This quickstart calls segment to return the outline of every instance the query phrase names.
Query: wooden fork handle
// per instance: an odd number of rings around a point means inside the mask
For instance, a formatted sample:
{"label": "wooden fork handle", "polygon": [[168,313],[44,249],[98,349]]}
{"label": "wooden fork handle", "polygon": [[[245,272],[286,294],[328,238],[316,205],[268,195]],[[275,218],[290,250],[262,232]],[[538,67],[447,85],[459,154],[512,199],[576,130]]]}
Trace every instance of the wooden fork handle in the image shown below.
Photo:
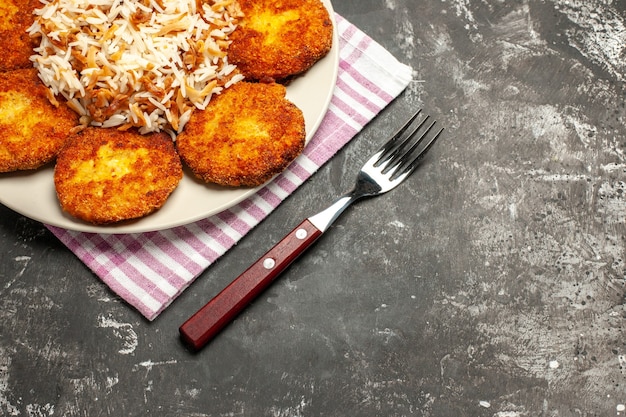
{"label": "wooden fork handle", "polygon": [[196,350],[201,349],[253,301],[257,297],[301,254],[317,240],[322,232],[306,219],[246,270],[203,307],[187,320],[179,329],[181,337],[190,347]]}

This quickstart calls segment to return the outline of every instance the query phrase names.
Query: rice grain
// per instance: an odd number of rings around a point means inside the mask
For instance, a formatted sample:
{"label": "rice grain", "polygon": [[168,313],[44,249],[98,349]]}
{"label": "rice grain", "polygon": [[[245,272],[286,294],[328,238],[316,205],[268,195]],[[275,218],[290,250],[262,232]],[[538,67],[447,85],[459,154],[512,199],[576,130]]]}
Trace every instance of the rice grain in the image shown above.
{"label": "rice grain", "polygon": [[228,63],[226,51],[230,42],[229,35],[236,29],[237,19],[243,15],[236,0],[43,0],[43,7],[35,11],[36,20],[29,30],[31,36],[42,38],[31,59],[40,77],[53,94],[65,96],[71,108],[80,114],[82,123],[97,126],[126,128],[136,125],[142,133],[166,130],[173,136],[182,131],[193,110],[206,108],[212,96],[242,79],[235,66]]}

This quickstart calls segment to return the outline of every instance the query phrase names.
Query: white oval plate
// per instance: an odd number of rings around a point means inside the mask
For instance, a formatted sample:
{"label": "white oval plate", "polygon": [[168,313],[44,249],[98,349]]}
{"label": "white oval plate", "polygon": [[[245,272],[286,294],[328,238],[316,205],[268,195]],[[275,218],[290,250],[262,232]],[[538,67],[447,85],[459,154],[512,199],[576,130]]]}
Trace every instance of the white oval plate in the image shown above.
{"label": "white oval plate", "polygon": [[[187,170],[179,185],[162,208],[156,212],[138,220],[114,225],[98,226],[86,223],[69,216],[61,210],[56,195],[53,178],[53,166],[49,165],[39,170],[0,174],[0,203],[25,216],[49,225],[77,231],[103,233],[137,233],[160,230],[191,223],[218,213],[231,207],[255,193],[260,188],[227,188],[205,184],[196,180]],[[314,65],[311,69],[288,85],[286,96],[304,112],[307,144],[315,133],[328,109],[336,82],[339,59],[337,32],[335,28],[332,48],[328,55]],[[329,0],[322,0],[329,12],[334,25],[333,8]]]}

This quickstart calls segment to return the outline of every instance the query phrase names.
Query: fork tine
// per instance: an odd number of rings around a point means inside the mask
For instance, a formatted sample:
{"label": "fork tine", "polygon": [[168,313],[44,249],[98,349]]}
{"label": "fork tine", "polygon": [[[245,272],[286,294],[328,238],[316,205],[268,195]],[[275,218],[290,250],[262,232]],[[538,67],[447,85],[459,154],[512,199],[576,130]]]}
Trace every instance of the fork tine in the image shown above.
{"label": "fork tine", "polygon": [[421,128],[429,117],[427,116],[409,133],[405,135],[405,133],[409,127],[413,124],[422,111],[420,108],[384,145],[378,150],[380,154],[374,166],[379,166],[384,162],[396,155],[399,149],[401,149],[407,141],[415,132]]}
{"label": "fork tine", "polygon": [[383,174],[393,170],[397,170],[400,165],[404,163],[409,156],[417,149],[423,140],[434,126],[436,122],[431,123],[422,133],[419,137],[416,136],[418,131],[423,127],[430,118],[430,116],[426,116],[426,118],[414,129],[405,137],[401,144],[399,144],[391,156],[389,161],[383,170]]}
{"label": "fork tine", "polygon": [[[376,159],[372,166],[379,168],[382,174],[387,174],[391,172],[388,180],[395,181],[406,172],[410,172],[414,169],[421,158],[443,131],[437,132],[419,152],[417,152],[421,145],[423,140],[427,137],[437,122],[433,121],[429,126],[424,129],[424,127],[431,118],[428,114],[417,123],[416,120],[423,110],[420,109],[393,135],[389,141],[384,144],[374,158]],[[418,132],[422,133],[417,137]]]}
{"label": "fork tine", "polygon": [[430,125],[419,137],[412,145],[409,149],[400,156],[395,166],[392,167],[393,171],[390,178],[392,180],[402,180],[411,173],[436,141],[444,130],[444,128],[439,129],[425,144],[421,149],[417,150],[421,143],[429,134],[436,124],[435,120]]}

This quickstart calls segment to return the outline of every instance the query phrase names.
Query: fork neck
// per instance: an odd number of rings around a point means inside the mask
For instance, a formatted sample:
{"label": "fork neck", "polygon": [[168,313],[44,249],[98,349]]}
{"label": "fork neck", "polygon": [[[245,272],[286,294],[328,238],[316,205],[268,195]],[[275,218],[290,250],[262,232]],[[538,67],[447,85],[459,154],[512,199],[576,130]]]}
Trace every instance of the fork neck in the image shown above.
{"label": "fork neck", "polygon": [[319,231],[325,232],[334,221],[342,214],[344,210],[354,202],[364,196],[361,195],[356,195],[353,193],[349,193],[336,200],[333,204],[324,210],[308,218],[308,219]]}

